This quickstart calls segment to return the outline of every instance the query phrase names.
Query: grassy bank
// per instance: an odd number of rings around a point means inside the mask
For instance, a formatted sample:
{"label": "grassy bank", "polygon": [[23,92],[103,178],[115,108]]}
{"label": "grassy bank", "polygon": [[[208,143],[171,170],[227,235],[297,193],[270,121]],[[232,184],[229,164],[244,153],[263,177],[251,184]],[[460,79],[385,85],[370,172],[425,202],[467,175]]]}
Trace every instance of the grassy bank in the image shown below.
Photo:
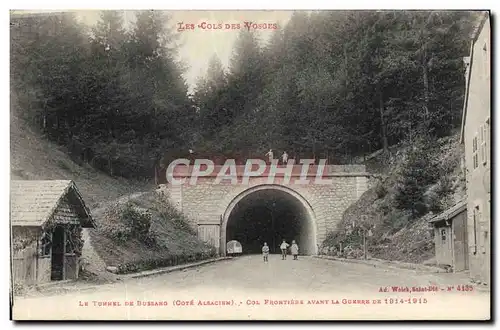
{"label": "grassy bank", "polygon": [[215,248],[209,246],[198,239],[196,233],[191,227],[185,217],[154,192],[133,195],[129,198],[125,197],[104,207],[94,210],[94,214],[98,227],[90,232],[91,241],[94,249],[108,266],[115,267],[117,273],[127,273],[181,264],[210,258],[216,255]]}

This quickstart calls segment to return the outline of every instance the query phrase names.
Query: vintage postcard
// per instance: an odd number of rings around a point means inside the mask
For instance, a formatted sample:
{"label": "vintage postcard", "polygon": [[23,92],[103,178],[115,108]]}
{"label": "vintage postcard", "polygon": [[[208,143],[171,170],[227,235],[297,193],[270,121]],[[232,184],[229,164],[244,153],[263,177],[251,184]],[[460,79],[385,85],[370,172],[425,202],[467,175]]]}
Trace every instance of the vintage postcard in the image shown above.
{"label": "vintage postcard", "polygon": [[11,177],[10,188],[11,280],[12,320],[491,320],[491,147],[491,27],[489,11],[339,11],[177,11],[151,10],[59,11],[14,10],[10,12]]}

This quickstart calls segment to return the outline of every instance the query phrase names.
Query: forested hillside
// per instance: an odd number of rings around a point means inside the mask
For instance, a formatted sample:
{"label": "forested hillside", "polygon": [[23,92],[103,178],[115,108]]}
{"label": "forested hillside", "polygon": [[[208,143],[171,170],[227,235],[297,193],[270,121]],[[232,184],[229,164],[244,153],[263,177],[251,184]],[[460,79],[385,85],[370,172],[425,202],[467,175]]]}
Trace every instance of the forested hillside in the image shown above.
{"label": "forested hillside", "polygon": [[436,137],[447,135],[460,121],[464,90],[464,69],[462,57],[468,55],[468,35],[472,16],[466,12],[343,12],[295,13],[287,25],[276,33],[264,48],[259,44],[257,36],[247,33],[241,33],[230,68],[224,72],[215,57],[206,76],[198,85],[195,99],[200,109],[199,115],[202,138],[195,142],[199,149],[217,150],[223,153],[234,151],[260,154],[270,147],[303,157],[329,158],[331,163],[349,163],[353,156],[384,149],[387,153],[388,147],[406,139],[413,139],[424,133]]}
{"label": "forested hillside", "polygon": [[19,102],[18,115],[52,141],[65,147],[76,161],[86,162],[110,175],[132,178],[152,178],[155,161],[160,159],[161,151],[188,145],[189,124],[193,121],[188,114],[193,112],[179,64],[175,60],[175,48],[166,48],[173,43],[171,33],[163,27],[166,22],[162,13],[150,11],[138,12],[136,24],[129,30],[123,29],[121,13],[107,10],[95,27],[90,28],[78,23],[73,13],[66,13],[13,19],[11,26],[11,88],[17,92]]}
{"label": "forested hillside", "polygon": [[120,12],[106,11],[94,27],[81,25],[71,13],[11,20],[11,86],[19,95],[19,115],[51,140],[65,147],[75,160],[89,163],[108,174],[133,178],[152,177],[155,165],[187,153],[189,149],[201,154],[230,156],[235,153],[242,157],[261,155],[268,148],[287,151],[291,156],[327,158],[333,163],[348,163],[355,156],[381,149],[425,133],[435,137],[444,136],[459,124],[464,92],[464,69],[462,59],[468,52],[468,37],[473,16],[470,12],[426,12],[422,11],[390,12],[355,12],[327,11],[308,14],[299,11],[265,43],[254,33],[241,30],[229,68],[223,68],[218,58],[214,56],[206,76],[201,77],[193,95],[188,95],[188,87],[182,77],[184,68],[178,60],[175,32],[166,27],[172,25],[165,13],[154,11],[137,11],[135,22],[125,25]]}

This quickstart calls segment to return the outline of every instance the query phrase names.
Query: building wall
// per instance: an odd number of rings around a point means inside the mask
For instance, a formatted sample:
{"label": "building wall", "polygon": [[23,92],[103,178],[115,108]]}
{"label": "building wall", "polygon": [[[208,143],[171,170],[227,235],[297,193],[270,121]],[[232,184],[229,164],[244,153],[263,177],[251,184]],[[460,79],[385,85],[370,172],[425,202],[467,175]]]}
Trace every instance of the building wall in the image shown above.
{"label": "building wall", "polygon": [[37,283],[37,241],[40,232],[39,228],[33,227],[22,227],[14,226],[12,228],[13,246],[12,261],[13,283],[20,283],[29,285]]}
{"label": "building wall", "polygon": [[488,121],[490,117],[490,69],[491,65],[490,54],[491,49],[490,34],[490,22],[487,18],[473,46],[473,53],[470,70],[469,92],[464,131],[465,157],[468,201],[467,210],[467,224],[469,236],[470,274],[472,278],[483,282],[490,283],[490,177],[490,131]]}
{"label": "building wall", "polygon": [[15,283],[17,282],[29,285],[37,283],[43,283],[50,282],[51,278],[51,255],[42,257],[40,255],[40,251],[39,240],[41,236],[41,229],[37,227],[22,227],[14,226],[12,229],[13,240],[19,242],[25,239],[31,243],[21,250],[14,250],[12,264],[13,262],[13,278]]}
{"label": "building wall", "polygon": [[[248,185],[241,184],[233,185],[227,179],[218,184],[213,184],[214,178],[207,178],[199,177],[196,185],[160,185],[160,191],[180,210],[191,220],[191,225],[199,231],[200,238],[216,243],[217,248],[220,244],[221,218],[230,204],[238,195],[251,188],[260,185],[267,184],[267,177],[251,177]],[[330,185],[323,185],[311,183],[306,185],[284,184],[279,177],[275,178],[274,184],[286,187],[304,198],[311,207],[315,216],[316,240],[319,245],[325,238],[328,231],[334,229],[341,220],[343,212],[368,189],[368,179],[363,166],[357,166],[350,169],[346,166],[332,168],[328,170],[336,173],[330,177],[334,183]]]}

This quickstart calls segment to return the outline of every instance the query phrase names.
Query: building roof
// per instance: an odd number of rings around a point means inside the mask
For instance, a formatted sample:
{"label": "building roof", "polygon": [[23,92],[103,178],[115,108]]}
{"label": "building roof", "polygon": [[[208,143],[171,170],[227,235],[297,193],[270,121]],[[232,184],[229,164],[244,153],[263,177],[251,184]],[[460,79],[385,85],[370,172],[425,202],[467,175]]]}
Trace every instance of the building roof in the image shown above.
{"label": "building roof", "polygon": [[429,222],[432,223],[448,220],[452,218],[458,214],[466,210],[467,208],[467,202],[466,200],[462,200],[447,210],[430,219]]}
{"label": "building roof", "polygon": [[83,200],[74,182],[70,180],[15,180],[11,182],[10,210],[11,212],[11,226],[30,226],[41,227],[50,219],[62,200],[66,195],[79,214],[81,221],[83,227],[95,227],[95,224],[90,213]]}
{"label": "building roof", "polygon": [[477,39],[490,15],[489,11],[484,11],[477,17],[471,36],[471,40],[472,40],[470,49],[469,60],[469,66],[468,75],[466,83],[466,88],[464,102],[462,118],[460,139],[460,143],[464,143],[465,126],[468,103],[469,93],[470,78],[472,71],[473,59],[474,51],[474,45]]}

